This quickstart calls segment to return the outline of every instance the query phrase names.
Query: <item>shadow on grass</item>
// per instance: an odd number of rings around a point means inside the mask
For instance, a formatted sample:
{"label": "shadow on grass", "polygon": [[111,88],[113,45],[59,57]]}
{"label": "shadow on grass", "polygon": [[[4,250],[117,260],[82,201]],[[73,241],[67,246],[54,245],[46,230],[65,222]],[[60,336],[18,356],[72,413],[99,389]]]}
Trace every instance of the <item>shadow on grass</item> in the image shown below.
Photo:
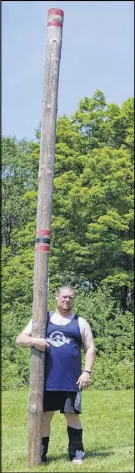
{"label": "shadow on grass", "polygon": [[85,454],[85,458],[92,457],[106,457],[111,455],[115,453],[111,450],[107,450],[103,448],[99,450],[96,450],[98,449],[90,451],[86,450]]}
{"label": "shadow on grass", "polygon": [[[115,453],[111,450],[110,451],[103,448],[99,450],[98,449],[89,451],[86,448],[85,453],[85,459],[92,457],[100,457],[102,458],[107,457]],[[62,459],[66,461],[69,460],[68,455],[64,454],[59,454],[55,456],[51,455],[48,456],[48,462],[55,461],[59,459]]]}

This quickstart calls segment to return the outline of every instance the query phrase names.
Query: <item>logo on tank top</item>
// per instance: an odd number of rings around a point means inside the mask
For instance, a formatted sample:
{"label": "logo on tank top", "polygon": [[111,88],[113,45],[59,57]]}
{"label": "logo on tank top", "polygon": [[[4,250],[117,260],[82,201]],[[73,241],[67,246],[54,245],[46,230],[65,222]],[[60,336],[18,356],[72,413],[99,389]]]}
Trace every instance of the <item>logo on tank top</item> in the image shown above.
{"label": "logo on tank top", "polygon": [[55,347],[60,347],[64,345],[64,344],[68,344],[70,343],[70,339],[65,337],[63,333],[60,331],[55,331],[51,333],[50,337],[46,339],[49,343]]}

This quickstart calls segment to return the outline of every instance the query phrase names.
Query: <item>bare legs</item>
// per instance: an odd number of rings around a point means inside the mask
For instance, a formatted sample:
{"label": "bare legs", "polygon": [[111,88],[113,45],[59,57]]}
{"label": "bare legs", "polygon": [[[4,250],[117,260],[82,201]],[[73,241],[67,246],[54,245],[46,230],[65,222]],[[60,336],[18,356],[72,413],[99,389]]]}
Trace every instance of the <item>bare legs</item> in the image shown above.
{"label": "bare legs", "polygon": [[[69,443],[73,444],[74,442],[74,440],[77,441],[79,441],[75,439],[74,439],[75,435],[75,433],[78,438],[80,437],[81,441],[80,445],[82,445],[82,428],[79,416],[78,414],[65,413],[64,415],[66,419],[67,423],[67,427],[69,438]],[[50,434],[50,424],[52,419],[54,415],[54,411],[50,411],[46,412],[43,412],[42,421],[42,438],[49,438]],[[83,462],[83,461],[84,460],[80,459],[73,458],[73,463],[80,464],[84,463]],[[78,450],[82,450],[82,447],[77,447]],[[73,439],[72,441],[71,437],[72,435]]]}
{"label": "bare legs", "polygon": [[50,423],[53,417],[54,413],[54,411],[50,411],[46,412],[43,412],[42,421],[42,437],[49,437],[50,435]]}

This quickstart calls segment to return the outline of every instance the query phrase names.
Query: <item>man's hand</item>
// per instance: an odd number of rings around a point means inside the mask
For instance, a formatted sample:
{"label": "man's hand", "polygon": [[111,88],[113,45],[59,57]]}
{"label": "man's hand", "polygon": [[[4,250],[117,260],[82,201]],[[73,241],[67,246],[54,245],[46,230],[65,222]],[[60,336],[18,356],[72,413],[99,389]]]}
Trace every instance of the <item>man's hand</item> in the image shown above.
{"label": "man's hand", "polygon": [[86,372],[83,372],[80,377],[79,376],[77,383],[75,384],[79,384],[79,389],[82,390],[86,389],[88,387],[90,379],[90,374]]}
{"label": "man's hand", "polygon": [[34,338],[30,341],[32,341],[32,346],[33,346],[38,350],[43,352],[45,351],[48,346],[49,348],[49,343],[43,338]]}

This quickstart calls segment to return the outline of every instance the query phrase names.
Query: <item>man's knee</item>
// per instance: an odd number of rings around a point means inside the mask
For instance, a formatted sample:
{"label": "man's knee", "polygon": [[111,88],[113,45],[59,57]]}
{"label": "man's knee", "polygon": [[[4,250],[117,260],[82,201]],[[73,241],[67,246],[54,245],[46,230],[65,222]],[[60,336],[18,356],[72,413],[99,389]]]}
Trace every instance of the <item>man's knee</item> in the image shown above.
{"label": "man's knee", "polygon": [[54,411],[46,411],[48,412],[43,412],[42,418],[43,422],[46,422],[44,423],[49,424],[51,421],[54,414]]}
{"label": "man's knee", "polygon": [[67,421],[68,426],[78,429],[82,428],[81,427],[81,424],[79,416],[79,414],[69,413],[64,413],[64,415]]}

